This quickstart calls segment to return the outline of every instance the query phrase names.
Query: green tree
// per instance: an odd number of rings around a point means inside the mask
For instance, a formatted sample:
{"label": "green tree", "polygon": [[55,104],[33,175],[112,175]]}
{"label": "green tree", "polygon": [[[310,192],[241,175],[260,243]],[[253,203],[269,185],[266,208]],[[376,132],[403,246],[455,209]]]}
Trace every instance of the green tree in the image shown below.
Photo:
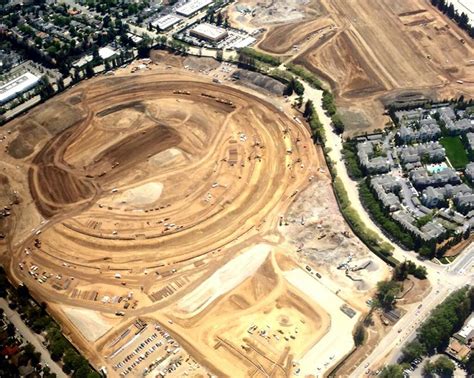
{"label": "green tree", "polygon": [[15,327],[12,323],[8,323],[6,330],[7,334],[9,337],[13,337],[15,334]]}
{"label": "green tree", "polygon": [[393,364],[395,365],[389,365],[384,367],[381,372],[380,371],[379,377],[384,378],[402,378],[404,377],[403,372],[403,370],[401,366],[397,364]]}
{"label": "green tree", "polygon": [[93,77],[95,73],[94,70],[93,65],[91,63],[87,63],[85,70],[86,70],[86,76],[89,78]]}
{"label": "green tree", "polygon": [[290,96],[294,93],[299,96],[302,96],[304,93],[304,88],[303,84],[293,77],[292,78],[287,85],[287,86],[284,93],[285,95]]}
{"label": "green tree", "polygon": [[466,366],[466,370],[468,373],[469,374],[474,374],[474,353],[471,353],[471,354],[465,365]]}
{"label": "green tree", "polygon": [[313,100],[307,100],[306,104],[305,105],[304,113],[304,117],[307,118],[311,116],[315,110],[314,109],[314,105],[312,101]]}
{"label": "green tree", "polygon": [[341,134],[344,132],[345,128],[345,126],[342,120],[338,114],[334,114],[332,117],[332,122],[335,132],[340,135]]}
{"label": "green tree", "polygon": [[330,116],[332,116],[337,113],[335,112],[337,111],[332,93],[326,90],[323,91],[322,104],[323,108],[325,109]]}
{"label": "green tree", "polygon": [[444,355],[440,357],[434,362],[435,372],[438,374],[442,377],[452,377],[455,369],[455,365],[454,364],[448,357]]}
{"label": "green tree", "polygon": [[28,360],[30,360],[32,359],[35,352],[35,347],[30,343],[28,343],[24,346],[23,351],[23,352],[25,356]]}
{"label": "green tree", "polygon": [[406,345],[403,349],[402,352],[402,358],[404,362],[411,362],[418,358],[419,358],[425,355],[427,351],[426,352],[426,347],[417,340],[414,340]]}
{"label": "green tree", "polygon": [[435,370],[435,366],[429,361],[427,361],[424,366],[423,369],[423,376],[426,378],[431,378],[434,376]]}
{"label": "green tree", "polygon": [[299,81],[295,79],[293,79],[293,89],[295,93],[299,96],[302,96],[304,93],[304,88],[303,84]]}
{"label": "green tree", "polygon": [[354,342],[356,346],[359,346],[363,344],[365,340],[366,336],[366,334],[364,326],[361,324],[357,326],[357,327],[354,334]]}
{"label": "green tree", "polygon": [[399,292],[400,288],[399,284],[393,281],[382,281],[377,284],[377,293],[376,297],[381,307],[387,310],[389,310],[393,308],[395,302],[396,296]]}

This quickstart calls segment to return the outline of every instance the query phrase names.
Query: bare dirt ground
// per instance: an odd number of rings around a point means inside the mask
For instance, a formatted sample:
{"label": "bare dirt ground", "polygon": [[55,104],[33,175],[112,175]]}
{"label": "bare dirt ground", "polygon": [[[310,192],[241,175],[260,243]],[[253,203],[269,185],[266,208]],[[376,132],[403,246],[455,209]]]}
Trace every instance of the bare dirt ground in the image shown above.
{"label": "bare dirt ground", "polygon": [[[148,68],[131,75],[131,67],[117,71],[113,77],[98,77],[84,82],[2,128],[0,205],[9,207],[10,216],[2,218],[5,251],[3,259],[14,281],[26,283],[37,298],[46,301],[67,334],[96,367],[106,366],[111,377],[119,376],[126,351],[109,358],[109,346],[130,326],[138,334],[124,336],[123,349],[137,348],[147,331],[130,325],[141,319],[162,323],[192,358],[185,354],[187,374],[209,372],[232,376],[237,365],[242,375],[287,376],[298,369],[316,372],[307,353],[313,353],[320,340],[337,330],[341,318],[326,311],[320,297],[303,292],[294,277],[308,274],[304,267],[307,263],[324,273],[323,283],[332,295],[339,290],[338,300],[361,313],[367,310],[363,306],[377,279],[387,272],[353,236],[338,214],[321,150],[314,146],[305,125],[293,119],[297,114],[283,98],[246,88],[230,80],[230,66],[212,65],[203,73],[200,62],[156,51]],[[153,365],[171,349],[159,347],[133,370],[133,376],[140,376],[147,365],[162,370],[161,364]],[[352,279],[335,266],[353,255],[352,268],[371,260],[369,268],[352,272]],[[335,213],[322,224],[332,231],[326,238],[311,238],[325,212]],[[338,335],[349,345],[353,337],[350,326]],[[299,222],[302,216],[307,220],[308,231]],[[218,73],[222,85],[210,81]],[[303,239],[306,246],[297,252]]]}
{"label": "bare dirt ground", "polygon": [[[367,0],[343,2],[331,0],[321,0],[319,15],[309,14],[302,26],[296,24],[290,19],[283,24],[275,22],[272,30],[264,35],[258,47],[272,53],[285,54],[296,63],[303,65],[321,77],[331,86],[337,97],[337,102],[350,135],[383,127],[388,120],[384,115],[384,104],[410,101],[414,99],[456,97],[463,94],[467,97],[474,97],[474,42],[451,21],[441,14],[427,0],[418,0],[407,2],[395,2],[386,0],[377,2]],[[305,41],[295,49],[293,45]],[[324,24],[329,26],[321,29]]]}

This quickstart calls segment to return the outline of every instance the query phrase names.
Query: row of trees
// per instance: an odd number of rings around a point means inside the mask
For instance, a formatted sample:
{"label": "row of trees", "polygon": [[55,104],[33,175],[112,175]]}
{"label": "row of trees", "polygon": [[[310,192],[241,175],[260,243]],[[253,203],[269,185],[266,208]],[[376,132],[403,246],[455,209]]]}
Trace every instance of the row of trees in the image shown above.
{"label": "row of trees", "polygon": [[304,116],[307,120],[311,130],[312,137],[314,142],[320,144],[324,144],[325,140],[325,135],[324,128],[315,109],[314,104],[310,99],[305,103]]}
{"label": "row of trees", "polygon": [[303,67],[299,65],[296,65],[291,63],[287,63],[286,66],[287,70],[298,76],[305,81],[311,86],[316,89],[322,90],[323,86],[321,82],[314,74],[307,70]]}
{"label": "row of trees", "polygon": [[464,30],[469,34],[471,38],[474,38],[474,26],[469,25],[469,18],[467,14],[463,12],[459,13],[454,7],[453,3],[451,1],[447,2],[446,0],[431,0],[432,5],[438,8],[442,12],[452,19]]}
{"label": "row of trees", "polygon": [[239,52],[239,63],[254,67],[257,67],[257,61],[268,65],[278,67],[281,63],[280,59],[272,56],[255,50],[251,48],[245,47],[247,48],[242,48]]}
{"label": "row of trees", "polygon": [[354,180],[359,180],[363,178],[364,174],[359,165],[359,162],[357,154],[357,143],[350,139],[343,143],[343,149],[342,151],[344,158],[345,165],[349,176]]}
{"label": "row of trees", "polygon": [[417,243],[417,242],[413,235],[407,232],[396,222],[390,217],[379,201],[376,196],[371,190],[366,180],[359,183],[359,193],[361,201],[370,214],[378,224],[384,230],[393,238],[401,243],[406,248],[411,250],[412,249],[421,248],[421,243]]}
{"label": "row of trees", "polygon": [[466,320],[474,309],[474,288],[465,287],[453,293],[449,296],[438,306],[432,311],[430,316],[422,325],[419,329],[415,340],[406,345],[402,352],[402,361],[410,363],[416,359],[426,355],[440,352],[448,346],[450,338],[453,334],[460,330]]}
{"label": "row of trees", "polygon": [[337,113],[337,109],[335,103],[334,97],[330,91],[325,90],[323,91],[322,104],[323,107],[331,118],[334,129],[337,134],[343,134],[345,127],[339,113]]}
{"label": "row of trees", "polygon": [[368,247],[371,250],[378,256],[390,265],[395,266],[399,263],[392,255],[393,247],[381,239],[378,234],[366,227],[357,211],[355,211],[351,205],[346,191],[340,178],[336,177],[333,184],[335,193],[342,213],[354,232]]}
{"label": "row of trees", "polygon": [[79,354],[67,339],[63,336],[59,327],[49,315],[46,311],[46,303],[37,304],[31,297],[28,288],[22,284],[16,289],[10,285],[4,270],[0,266],[0,297],[7,297],[9,302],[9,306],[19,312],[22,319],[34,332],[46,335],[47,347],[51,354],[51,359],[63,363],[63,370],[66,374],[70,374],[76,378],[98,378],[101,376],[91,368],[87,360]]}
{"label": "row of trees", "polygon": [[[446,356],[441,356],[433,362],[428,361],[425,365],[423,369],[423,376],[427,378],[434,378],[435,376],[439,376],[445,378],[452,377],[455,369],[455,364]],[[404,369],[410,366],[407,364],[392,364],[394,365],[389,365],[383,368],[378,377],[385,378],[404,378],[405,376],[403,373]]]}

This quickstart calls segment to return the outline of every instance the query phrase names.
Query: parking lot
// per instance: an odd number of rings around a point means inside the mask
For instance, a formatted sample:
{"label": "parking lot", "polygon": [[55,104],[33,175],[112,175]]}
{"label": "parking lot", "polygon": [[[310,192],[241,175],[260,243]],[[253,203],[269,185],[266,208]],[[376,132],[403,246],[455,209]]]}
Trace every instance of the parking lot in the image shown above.
{"label": "parking lot", "polygon": [[197,373],[205,374],[205,370],[178,344],[162,325],[155,323],[147,323],[138,319],[116,337],[112,341],[108,346],[108,358],[112,369],[118,376],[123,377],[129,376],[132,377],[152,375],[153,377],[158,376],[164,377],[170,374],[177,376],[186,376],[190,374],[194,375]]}

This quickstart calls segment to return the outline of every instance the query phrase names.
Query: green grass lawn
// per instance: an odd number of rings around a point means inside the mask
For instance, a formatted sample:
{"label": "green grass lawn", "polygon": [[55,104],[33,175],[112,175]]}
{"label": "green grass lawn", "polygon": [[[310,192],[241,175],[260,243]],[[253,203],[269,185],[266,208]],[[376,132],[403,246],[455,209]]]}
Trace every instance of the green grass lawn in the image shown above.
{"label": "green grass lawn", "polygon": [[440,139],[440,142],[446,150],[446,154],[453,167],[458,170],[460,169],[464,169],[469,162],[469,161],[464,145],[459,137],[444,137]]}

